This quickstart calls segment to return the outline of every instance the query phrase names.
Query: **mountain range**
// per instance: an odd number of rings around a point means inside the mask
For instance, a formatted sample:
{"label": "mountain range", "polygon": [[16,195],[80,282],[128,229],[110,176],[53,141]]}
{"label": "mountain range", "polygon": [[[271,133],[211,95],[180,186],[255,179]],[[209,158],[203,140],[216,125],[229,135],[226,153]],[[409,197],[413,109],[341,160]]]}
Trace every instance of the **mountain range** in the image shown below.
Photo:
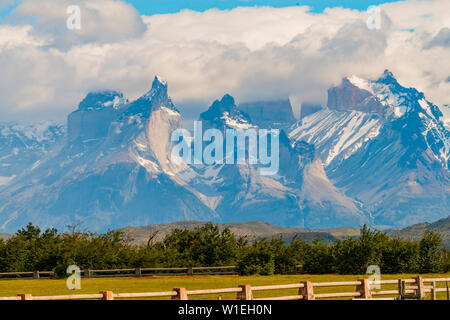
{"label": "mountain range", "polygon": [[343,79],[341,85],[329,89],[327,107],[311,107],[299,121],[295,120],[289,100],[238,103],[228,94],[215,101],[199,117],[204,129],[213,128],[223,132],[227,129],[281,129],[279,168],[277,175],[263,176],[258,171],[260,166],[248,163],[236,165],[220,164],[186,164],[172,161],[171,154],[174,143],[170,139],[172,132],[183,127],[181,115],[168,95],[168,84],[156,77],[150,90],[134,101],[130,101],[117,91],[90,92],[68,117],[67,126],[47,125],[25,127],[13,124],[0,125],[0,231],[13,232],[30,221],[43,227],[53,226],[63,230],[67,225],[81,222],[85,228],[100,231],[128,226],[138,226],[188,220],[221,222],[245,222],[257,220],[286,227],[321,228],[358,227],[365,224],[382,228],[407,226],[416,223],[440,219],[449,215],[450,195],[450,133],[444,126],[442,112],[418,90],[401,86],[388,70],[377,80],[367,80],[352,76]]}
{"label": "mountain range", "polygon": [[[244,237],[250,241],[256,239],[277,237],[282,236],[285,243],[290,243],[293,238],[299,236],[304,240],[310,242],[318,238],[324,241],[332,241],[336,239],[343,239],[346,237],[358,237],[360,234],[360,230],[352,227],[331,229],[323,229],[317,230],[302,228],[291,228],[274,225],[260,221],[250,221],[241,223],[232,223],[218,224],[219,229],[229,228],[232,233],[238,237]],[[167,224],[142,226],[136,227],[127,227],[119,229],[123,233],[125,237],[132,239],[132,243],[138,245],[147,243],[150,238],[155,242],[161,241],[175,229],[190,230],[204,226],[206,222],[194,221],[181,221]]]}

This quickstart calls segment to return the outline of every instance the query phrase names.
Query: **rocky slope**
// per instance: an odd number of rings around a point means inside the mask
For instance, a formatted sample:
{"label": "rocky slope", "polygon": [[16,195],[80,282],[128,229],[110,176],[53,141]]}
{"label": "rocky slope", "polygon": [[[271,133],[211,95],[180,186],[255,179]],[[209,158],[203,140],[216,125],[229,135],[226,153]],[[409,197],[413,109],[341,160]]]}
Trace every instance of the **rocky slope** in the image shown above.
{"label": "rocky slope", "polygon": [[[279,140],[279,169],[277,174],[264,176],[259,173],[260,165],[252,165],[248,163],[239,165],[218,164],[211,166],[199,166],[197,175],[185,181],[194,188],[220,199],[215,209],[219,214],[223,222],[262,220],[269,223],[312,228],[319,227],[334,227],[354,225],[370,224],[370,216],[359,203],[346,196],[329,181],[318,156],[313,146],[303,141],[293,143],[282,130]],[[208,110],[200,115],[204,130],[211,128],[222,130],[241,128],[250,128],[259,129],[236,105],[232,97],[225,95],[222,99],[214,102]]]}
{"label": "rocky slope", "polygon": [[355,77],[344,79],[341,85],[330,90],[328,108],[304,118],[290,134],[293,139],[303,139],[316,145],[331,180],[349,196],[359,200],[370,210],[377,225],[406,226],[414,223],[442,218],[449,214],[450,196],[450,175],[449,168],[450,134],[443,124],[443,118],[440,109],[425,98],[424,94],[415,89],[402,87],[390,72],[386,71],[378,80],[366,80]]}
{"label": "rocky slope", "polygon": [[405,240],[421,241],[420,240],[427,229],[440,234],[443,240],[443,245],[448,248],[450,248],[450,216],[447,217],[432,223],[426,222],[413,225],[400,230],[389,232],[389,235],[392,237],[399,238]]}
{"label": "rocky slope", "polygon": [[15,123],[0,123],[0,189],[18,177],[28,172],[44,158],[49,156],[57,150],[65,142],[65,126],[48,122],[32,125],[22,125]]}
{"label": "rocky slope", "polygon": [[[88,95],[77,110],[69,116],[68,123],[70,138],[61,150],[53,157],[41,163],[25,176],[17,179],[0,194],[0,212],[1,228],[8,230],[14,230],[30,221],[43,227],[54,226],[64,229],[66,225],[81,222],[83,226],[92,230],[104,230],[126,224],[162,223],[186,219],[212,219],[216,214],[204,203],[202,198],[184,186],[182,182],[174,176],[178,167],[168,164],[168,151],[170,142],[167,138],[170,132],[181,125],[181,118],[168,97],[166,84],[155,79],[151,90],[140,98],[130,103],[123,99],[121,94],[109,92],[95,93],[96,99],[92,100],[93,94]],[[97,122],[101,113],[103,121]]]}

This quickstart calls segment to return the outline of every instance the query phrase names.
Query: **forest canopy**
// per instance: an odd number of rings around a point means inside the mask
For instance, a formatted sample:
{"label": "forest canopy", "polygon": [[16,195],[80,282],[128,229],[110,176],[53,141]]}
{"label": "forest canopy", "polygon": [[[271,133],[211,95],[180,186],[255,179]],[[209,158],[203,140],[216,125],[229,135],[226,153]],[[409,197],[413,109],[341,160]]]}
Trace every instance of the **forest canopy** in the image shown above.
{"label": "forest canopy", "polygon": [[66,276],[66,268],[70,265],[76,265],[83,269],[99,269],[140,268],[237,265],[240,275],[260,274],[264,275],[293,273],[298,271],[309,274],[323,274],[327,273],[346,274],[365,274],[369,265],[379,265],[382,273],[426,273],[449,272],[450,260],[449,250],[443,247],[441,237],[438,233],[427,231],[420,241],[410,241],[393,238],[382,232],[370,229],[365,225],[360,231],[360,236],[326,242],[316,239],[310,243],[296,236],[290,243],[286,243],[282,237],[265,238],[252,240],[234,235],[228,227],[220,231],[218,225],[209,223],[193,230],[175,229],[161,241],[154,241],[151,236],[146,244],[136,245],[120,231],[112,231],[102,234],[78,231],[73,227],[67,233],[60,233],[55,229],[48,229],[44,231],[30,223],[7,240],[0,240],[0,272],[53,271],[60,277]]}

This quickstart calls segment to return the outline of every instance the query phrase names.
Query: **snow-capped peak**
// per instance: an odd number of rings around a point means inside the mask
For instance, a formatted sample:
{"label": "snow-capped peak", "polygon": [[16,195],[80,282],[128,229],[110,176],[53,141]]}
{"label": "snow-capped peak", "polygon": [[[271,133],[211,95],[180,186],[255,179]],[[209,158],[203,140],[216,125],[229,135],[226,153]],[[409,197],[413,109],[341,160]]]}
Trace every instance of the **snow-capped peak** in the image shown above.
{"label": "snow-capped peak", "polygon": [[168,87],[167,82],[162,80],[157,76],[156,75],[152,83],[152,88],[145,94],[144,94],[143,98],[151,99],[158,94],[167,95],[167,91]]}
{"label": "snow-capped peak", "polygon": [[428,102],[422,93],[413,88],[406,88],[399,84],[393,73],[386,69],[381,76],[376,80],[367,80],[354,75],[347,77],[344,79],[357,88],[367,91],[382,104],[385,109],[390,110],[387,114],[392,114],[397,118],[401,117],[408,112],[421,112],[433,118],[439,119],[442,115],[438,107]]}
{"label": "snow-capped peak", "polygon": [[126,104],[128,101],[121,92],[109,90],[105,90],[103,91],[91,92],[87,94],[85,98],[81,101],[78,108],[85,111],[92,110],[98,110],[106,108],[111,107],[115,109],[119,108],[120,106]]}
{"label": "snow-capped peak", "polygon": [[167,81],[163,80],[162,78],[157,75],[156,75],[154,79],[152,87],[153,86],[157,85],[159,84],[165,86],[167,86]]}
{"label": "snow-capped peak", "polygon": [[371,91],[370,85],[368,80],[353,75],[345,78],[346,79],[352,84],[357,87],[364,90]]}
{"label": "snow-capped peak", "polygon": [[[397,81],[392,72],[386,69],[380,77],[376,80],[371,80],[359,77],[355,75],[347,76],[345,79],[349,81],[353,85],[361,89],[368,91],[373,94],[376,95],[383,89],[381,84],[388,85],[394,85],[399,86]],[[389,89],[393,89],[392,87]]]}
{"label": "snow-capped peak", "polygon": [[393,74],[392,72],[387,69],[385,69],[382,75],[379,79],[380,80],[382,79],[392,81],[392,80],[396,81],[396,79]]}
{"label": "snow-capped peak", "polygon": [[173,103],[171,99],[168,95],[168,87],[167,82],[163,81],[156,75],[152,84],[152,88],[146,93],[135,101],[131,103],[127,110],[127,114],[140,114],[146,117],[154,110],[164,107],[171,109],[178,112]]}
{"label": "snow-capped peak", "polygon": [[219,128],[223,128],[228,127],[238,129],[246,129],[254,127],[251,123],[250,117],[236,106],[234,98],[230,94],[225,94],[221,100],[215,100],[208,110],[204,112],[200,115],[200,120],[205,121],[211,126]]}

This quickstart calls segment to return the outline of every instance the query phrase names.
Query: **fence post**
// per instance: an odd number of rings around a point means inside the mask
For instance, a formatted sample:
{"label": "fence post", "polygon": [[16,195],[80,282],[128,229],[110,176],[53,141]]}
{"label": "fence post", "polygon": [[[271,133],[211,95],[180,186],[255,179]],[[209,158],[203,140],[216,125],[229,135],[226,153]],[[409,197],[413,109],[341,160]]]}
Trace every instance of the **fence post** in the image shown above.
{"label": "fence post", "polygon": [[102,300],[114,300],[113,292],[111,291],[102,291],[99,293],[103,295]]}
{"label": "fence post", "polygon": [[142,272],[141,268],[137,268],[136,267],[135,272],[136,277],[142,277]]}
{"label": "fence post", "polygon": [[361,298],[366,299],[371,299],[372,297],[372,296],[368,279],[359,279],[357,280],[361,283],[360,284],[356,286],[356,291],[361,293]]}
{"label": "fence post", "polygon": [[33,274],[33,279],[39,279],[40,277],[39,271],[34,271]]}
{"label": "fence post", "polygon": [[421,299],[424,298],[425,294],[423,282],[423,278],[420,276],[415,277],[413,278],[416,280],[417,288],[418,286],[416,297],[417,295],[417,299]]}
{"label": "fence post", "polygon": [[85,269],[83,272],[84,278],[90,278],[90,270],[89,269]]}
{"label": "fence post", "polygon": [[172,290],[177,292],[177,294],[176,296],[172,296],[171,300],[188,300],[188,297],[186,288],[175,288]]}
{"label": "fence post", "polygon": [[20,294],[17,296],[21,297],[21,300],[33,300],[32,295],[33,294]]}
{"label": "fence post", "polygon": [[299,295],[301,295],[303,296],[303,300],[315,300],[314,291],[312,283],[309,281],[305,281],[307,282],[302,282],[304,286],[299,289]]}
{"label": "fence post", "polygon": [[242,288],[242,291],[237,293],[237,295],[236,299],[239,300],[253,300],[251,285],[239,285],[239,288]]}
{"label": "fence post", "polygon": [[431,283],[431,300],[436,300],[436,283],[437,282],[433,281]]}
{"label": "fence post", "polygon": [[187,274],[189,276],[193,276],[193,267],[188,267]]}
{"label": "fence post", "polygon": [[449,283],[450,282],[446,281],[447,296],[447,300],[450,300],[450,294],[449,287]]}
{"label": "fence post", "polygon": [[402,279],[399,279],[398,282],[398,293],[399,297],[398,298],[399,300],[403,300],[403,283]]}

